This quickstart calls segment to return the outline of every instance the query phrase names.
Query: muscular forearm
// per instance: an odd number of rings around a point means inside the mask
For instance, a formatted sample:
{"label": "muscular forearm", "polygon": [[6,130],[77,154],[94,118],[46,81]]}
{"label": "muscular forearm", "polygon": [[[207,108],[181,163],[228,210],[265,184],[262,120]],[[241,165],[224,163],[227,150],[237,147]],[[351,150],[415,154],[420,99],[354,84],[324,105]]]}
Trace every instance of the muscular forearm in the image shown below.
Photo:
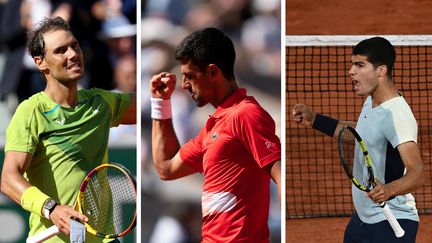
{"label": "muscular forearm", "polygon": [[391,193],[391,196],[403,195],[412,192],[419,187],[424,183],[423,167],[424,166],[420,165],[418,166],[409,170],[407,170],[407,172],[404,176],[399,179],[385,185],[389,188],[389,189]]}
{"label": "muscular forearm", "polygon": [[21,198],[23,193],[27,188],[31,187],[31,185],[28,181],[23,178],[21,174],[10,171],[3,170],[1,180],[1,191],[6,195],[9,197],[18,204],[20,204]]}
{"label": "muscular forearm", "polygon": [[350,126],[354,128],[356,127],[356,122],[348,121],[339,121],[336,128],[334,133],[333,136],[337,138],[339,136],[339,132],[342,127],[346,126]]}
{"label": "muscular forearm", "polygon": [[387,184],[393,195],[391,196],[405,194],[413,191],[424,183],[423,165],[419,148],[416,142],[408,142],[402,144],[397,147],[402,160],[406,168],[406,172],[404,176],[399,179]]}
{"label": "muscular forearm", "polygon": [[13,200],[19,204],[23,193],[25,190],[32,186],[23,176],[24,172],[26,171],[29,166],[32,159],[32,155],[21,152],[9,151],[5,153],[5,158],[3,164],[1,179],[1,191],[8,196]]}
{"label": "muscular forearm", "polygon": [[180,145],[174,130],[171,118],[164,120],[153,120],[152,135],[152,148],[153,162],[157,171],[161,177],[165,177],[171,160],[176,154],[180,150]]}

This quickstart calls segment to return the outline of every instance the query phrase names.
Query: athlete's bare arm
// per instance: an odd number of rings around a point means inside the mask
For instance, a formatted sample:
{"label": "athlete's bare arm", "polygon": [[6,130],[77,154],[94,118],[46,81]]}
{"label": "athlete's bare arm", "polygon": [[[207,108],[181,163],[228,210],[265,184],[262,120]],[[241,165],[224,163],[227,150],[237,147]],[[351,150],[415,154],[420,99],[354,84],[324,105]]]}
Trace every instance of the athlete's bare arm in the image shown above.
{"label": "athlete's bare arm", "polygon": [[[1,179],[1,191],[18,204],[21,204],[21,198],[25,190],[32,186],[23,176],[24,173],[28,168],[32,160],[32,155],[24,152],[8,151],[5,154]],[[63,205],[58,205],[50,215],[50,218],[53,223],[58,226],[61,231],[66,234],[69,234],[69,223],[71,217],[75,217],[83,221],[87,221],[87,217],[74,210],[72,207]]]}
{"label": "athlete's bare arm", "polygon": [[372,191],[368,192],[368,196],[375,202],[380,203],[386,201],[391,197],[399,195],[403,195],[412,192],[419,187],[424,184],[424,178],[423,165],[420,150],[417,143],[411,141],[398,145],[397,148],[398,150],[403,162],[406,169],[406,173],[402,177],[387,184],[381,184],[379,181]]}
{"label": "athlete's bare arm", "polygon": [[11,151],[7,151],[5,154],[1,179],[1,191],[17,203],[20,204],[22,193],[28,188],[32,186],[23,176],[24,172],[26,171],[29,166],[32,159],[32,155],[28,153]]}
{"label": "athlete's bare arm", "polygon": [[271,177],[274,182],[276,183],[278,191],[279,202],[281,202],[281,165],[280,161],[275,161],[275,162],[271,164],[266,167],[265,168],[267,172]]}
{"label": "athlete's bare arm", "polygon": [[[183,162],[178,152],[180,148],[179,142],[174,130],[172,119],[162,119],[164,120],[153,119],[152,126],[152,152],[154,165],[161,179],[166,180],[171,180],[183,177],[195,173],[195,170],[191,167]],[[153,99],[154,98],[169,100],[175,88],[176,78],[174,74],[163,72],[152,77],[150,81],[150,88]]]}
{"label": "athlete's bare arm", "polygon": [[[305,125],[306,126],[311,127],[314,123],[316,117],[316,113],[313,111],[311,107],[303,104],[297,104],[293,107],[292,111],[292,115],[293,119],[296,123]],[[356,124],[356,122],[348,121],[343,121],[339,120],[337,126],[333,135],[333,137],[337,137],[339,133],[339,130],[344,126],[348,126],[348,125],[355,128]]]}

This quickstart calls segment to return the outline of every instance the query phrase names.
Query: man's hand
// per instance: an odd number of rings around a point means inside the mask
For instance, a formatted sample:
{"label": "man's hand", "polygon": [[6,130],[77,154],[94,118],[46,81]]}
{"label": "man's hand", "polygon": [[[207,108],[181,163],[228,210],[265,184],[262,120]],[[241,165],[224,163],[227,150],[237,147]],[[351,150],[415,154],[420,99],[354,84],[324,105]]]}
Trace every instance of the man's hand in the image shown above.
{"label": "man's hand", "polygon": [[82,222],[88,222],[88,218],[84,215],[73,209],[72,207],[63,205],[59,205],[54,208],[54,209],[50,215],[50,218],[53,223],[58,227],[59,227],[60,231],[66,234],[67,235],[69,235],[70,231],[70,218],[73,217],[77,219]]}
{"label": "man's hand", "polygon": [[389,187],[388,185],[382,184],[377,180],[376,182],[376,186],[369,192],[368,191],[367,196],[373,201],[376,203],[381,203],[387,201],[390,197],[394,196],[393,193]]}
{"label": "man's hand", "polygon": [[175,89],[176,81],[176,76],[171,73],[163,72],[161,73],[153,76],[150,81],[150,86],[151,96],[154,98],[158,98],[166,100],[170,99],[171,96]]}
{"label": "man's hand", "polygon": [[292,111],[292,115],[293,119],[296,123],[302,124],[308,126],[312,126],[315,119],[316,115],[312,110],[311,107],[307,106],[303,104],[297,104],[293,107]]}

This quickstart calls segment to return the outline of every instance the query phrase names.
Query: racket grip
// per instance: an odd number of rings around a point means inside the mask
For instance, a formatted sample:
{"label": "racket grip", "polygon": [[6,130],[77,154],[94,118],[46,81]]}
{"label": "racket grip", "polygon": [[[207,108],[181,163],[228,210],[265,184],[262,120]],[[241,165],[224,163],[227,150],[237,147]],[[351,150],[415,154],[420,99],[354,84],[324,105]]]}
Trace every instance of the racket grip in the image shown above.
{"label": "racket grip", "polygon": [[404,236],[405,232],[402,228],[392,212],[388,205],[385,202],[379,205],[383,208],[383,211],[387,219],[395,234],[397,238],[400,238]]}
{"label": "racket grip", "polygon": [[38,243],[48,239],[54,236],[59,234],[60,232],[59,228],[55,225],[53,225],[47,229],[33,236],[29,237],[26,239],[26,243]]}

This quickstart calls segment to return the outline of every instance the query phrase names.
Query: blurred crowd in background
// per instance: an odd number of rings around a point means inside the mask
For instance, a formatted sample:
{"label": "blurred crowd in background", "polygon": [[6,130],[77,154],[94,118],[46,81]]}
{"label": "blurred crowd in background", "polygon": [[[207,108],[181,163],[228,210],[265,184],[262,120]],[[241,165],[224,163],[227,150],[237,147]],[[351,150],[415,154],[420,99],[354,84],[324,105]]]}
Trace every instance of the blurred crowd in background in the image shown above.
{"label": "blurred crowd in background", "polygon": [[[79,83],[80,87],[87,88],[97,87],[120,92],[136,92],[136,0],[87,0],[83,1],[75,0],[0,0],[0,112],[1,116],[0,129],[0,145],[4,144],[5,138],[5,130],[13,113],[19,103],[45,88],[45,82],[26,49],[26,33],[45,17],[59,16],[68,21],[75,36],[78,40],[84,53],[85,71],[85,76]],[[135,144],[135,126],[125,126],[113,129],[110,143],[117,144],[120,139],[130,144]]]}
{"label": "blurred crowd in background", "polygon": [[[203,176],[198,174],[174,181],[160,181],[153,168],[151,157],[151,130],[149,81],[152,76],[162,71],[168,71],[176,74],[178,87],[172,97],[174,127],[181,144],[194,137],[215,109],[209,105],[198,109],[188,93],[181,90],[181,76],[179,63],[174,58],[175,48],[183,38],[195,30],[207,27],[217,27],[230,36],[234,43],[237,54],[235,72],[239,86],[247,88],[249,95],[253,95],[272,116],[276,122],[279,136],[281,117],[280,111],[281,85],[281,23],[281,5],[279,0],[148,0],[142,2],[141,17],[141,79],[142,115],[142,242],[159,243],[163,242],[172,243],[200,242],[201,228],[201,197]],[[273,242],[280,242],[280,205],[277,199],[276,186],[272,191],[271,210],[269,224]]]}

